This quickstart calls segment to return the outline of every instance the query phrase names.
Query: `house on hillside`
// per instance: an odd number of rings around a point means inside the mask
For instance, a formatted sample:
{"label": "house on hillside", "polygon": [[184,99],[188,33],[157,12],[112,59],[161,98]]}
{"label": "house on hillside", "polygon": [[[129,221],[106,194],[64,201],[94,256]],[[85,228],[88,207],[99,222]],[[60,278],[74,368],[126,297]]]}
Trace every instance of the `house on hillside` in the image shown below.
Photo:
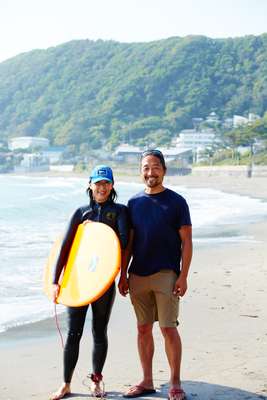
{"label": "house on hillside", "polygon": [[215,125],[219,123],[220,123],[220,119],[219,118],[215,112],[212,112],[206,117],[205,122],[206,122],[210,124],[214,124]]}
{"label": "house on hillside", "polygon": [[177,145],[184,148],[191,149],[195,151],[200,147],[204,148],[209,147],[213,145],[216,139],[216,135],[213,129],[211,128],[207,128],[200,131],[198,131],[194,129],[185,129],[180,132],[179,136],[176,140],[176,145]]}
{"label": "house on hillside", "polygon": [[225,118],[222,123],[222,125],[224,128],[225,129],[229,130],[233,128],[233,118],[229,117],[227,118]]}
{"label": "house on hillside", "polygon": [[243,126],[247,124],[248,124],[249,121],[248,118],[238,115],[234,115],[233,118],[233,127],[235,128],[239,128],[237,127]]}
{"label": "house on hillside", "polygon": [[218,143],[218,139],[213,128],[205,128],[200,131],[193,129],[185,129],[180,132],[179,136],[176,140],[176,146],[184,148],[192,151],[193,157],[194,162],[199,162],[199,154],[204,154],[206,149],[210,149],[214,144]]}
{"label": "house on hillside", "polygon": [[259,115],[253,113],[249,113],[248,116],[249,123],[252,123],[261,118]]}

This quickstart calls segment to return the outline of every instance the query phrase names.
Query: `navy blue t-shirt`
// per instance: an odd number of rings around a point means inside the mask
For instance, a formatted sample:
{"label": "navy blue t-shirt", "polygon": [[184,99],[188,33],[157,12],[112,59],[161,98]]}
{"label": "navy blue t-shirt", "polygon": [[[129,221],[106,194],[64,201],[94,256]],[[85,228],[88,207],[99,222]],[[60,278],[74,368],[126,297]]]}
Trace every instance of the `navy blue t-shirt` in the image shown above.
{"label": "navy blue t-shirt", "polygon": [[162,269],[170,269],[179,274],[180,270],[181,250],[181,242],[178,230],[184,225],[191,225],[190,212],[187,204],[184,198],[175,192],[167,188],[163,191],[156,194],[147,194],[143,191],[131,198],[128,203],[132,228],[134,230],[133,257],[130,265],[129,272],[142,276],[150,275],[160,271]]}

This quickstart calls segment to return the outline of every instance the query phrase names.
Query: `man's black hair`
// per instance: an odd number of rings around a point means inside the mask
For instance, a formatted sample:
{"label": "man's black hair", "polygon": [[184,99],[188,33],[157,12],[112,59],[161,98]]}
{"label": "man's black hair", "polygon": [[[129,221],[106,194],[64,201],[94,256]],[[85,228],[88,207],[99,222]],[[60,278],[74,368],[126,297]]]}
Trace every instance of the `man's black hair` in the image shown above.
{"label": "man's black hair", "polygon": [[164,157],[161,151],[156,149],[146,149],[141,155],[141,161],[147,156],[151,155],[157,157],[160,161],[165,171],[167,169]]}

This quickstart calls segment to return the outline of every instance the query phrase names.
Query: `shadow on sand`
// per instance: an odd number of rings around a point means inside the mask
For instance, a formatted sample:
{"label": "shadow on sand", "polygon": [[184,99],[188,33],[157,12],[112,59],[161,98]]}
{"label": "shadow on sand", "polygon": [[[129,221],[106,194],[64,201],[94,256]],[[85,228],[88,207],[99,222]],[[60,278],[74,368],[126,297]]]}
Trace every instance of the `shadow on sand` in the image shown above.
{"label": "shadow on sand", "polygon": [[[254,393],[243,390],[237,388],[213,384],[205,382],[187,381],[183,381],[183,387],[186,393],[186,399],[189,400],[267,400],[266,395]],[[157,392],[153,395],[145,396],[137,398],[139,399],[155,400],[158,399],[168,399],[168,383],[164,383],[157,387]],[[118,399],[122,400],[123,398],[121,392],[113,391],[109,391],[104,399]],[[85,394],[73,393],[65,398],[79,399],[90,398],[89,394]],[[93,396],[92,399],[96,399]]]}
{"label": "shadow on sand", "polygon": [[[183,387],[186,393],[186,399],[189,400],[267,400],[267,397],[264,395],[250,392],[240,389],[232,387],[212,384],[205,382],[187,381],[183,381]],[[168,392],[168,383],[160,385],[160,391],[154,396],[160,398],[167,398]]]}

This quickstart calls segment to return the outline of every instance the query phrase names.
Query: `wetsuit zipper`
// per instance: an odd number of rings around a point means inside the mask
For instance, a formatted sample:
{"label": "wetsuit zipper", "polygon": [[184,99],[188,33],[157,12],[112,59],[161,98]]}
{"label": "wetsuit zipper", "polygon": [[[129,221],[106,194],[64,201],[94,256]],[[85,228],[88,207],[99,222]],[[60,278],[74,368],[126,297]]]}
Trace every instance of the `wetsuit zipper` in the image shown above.
{"label": "wetsuit zipper", "polygon": [[102,208],[100,204],[98,207],[98,211],[97,209],[98,213],[98,222],[101,222],[101,212]]}

